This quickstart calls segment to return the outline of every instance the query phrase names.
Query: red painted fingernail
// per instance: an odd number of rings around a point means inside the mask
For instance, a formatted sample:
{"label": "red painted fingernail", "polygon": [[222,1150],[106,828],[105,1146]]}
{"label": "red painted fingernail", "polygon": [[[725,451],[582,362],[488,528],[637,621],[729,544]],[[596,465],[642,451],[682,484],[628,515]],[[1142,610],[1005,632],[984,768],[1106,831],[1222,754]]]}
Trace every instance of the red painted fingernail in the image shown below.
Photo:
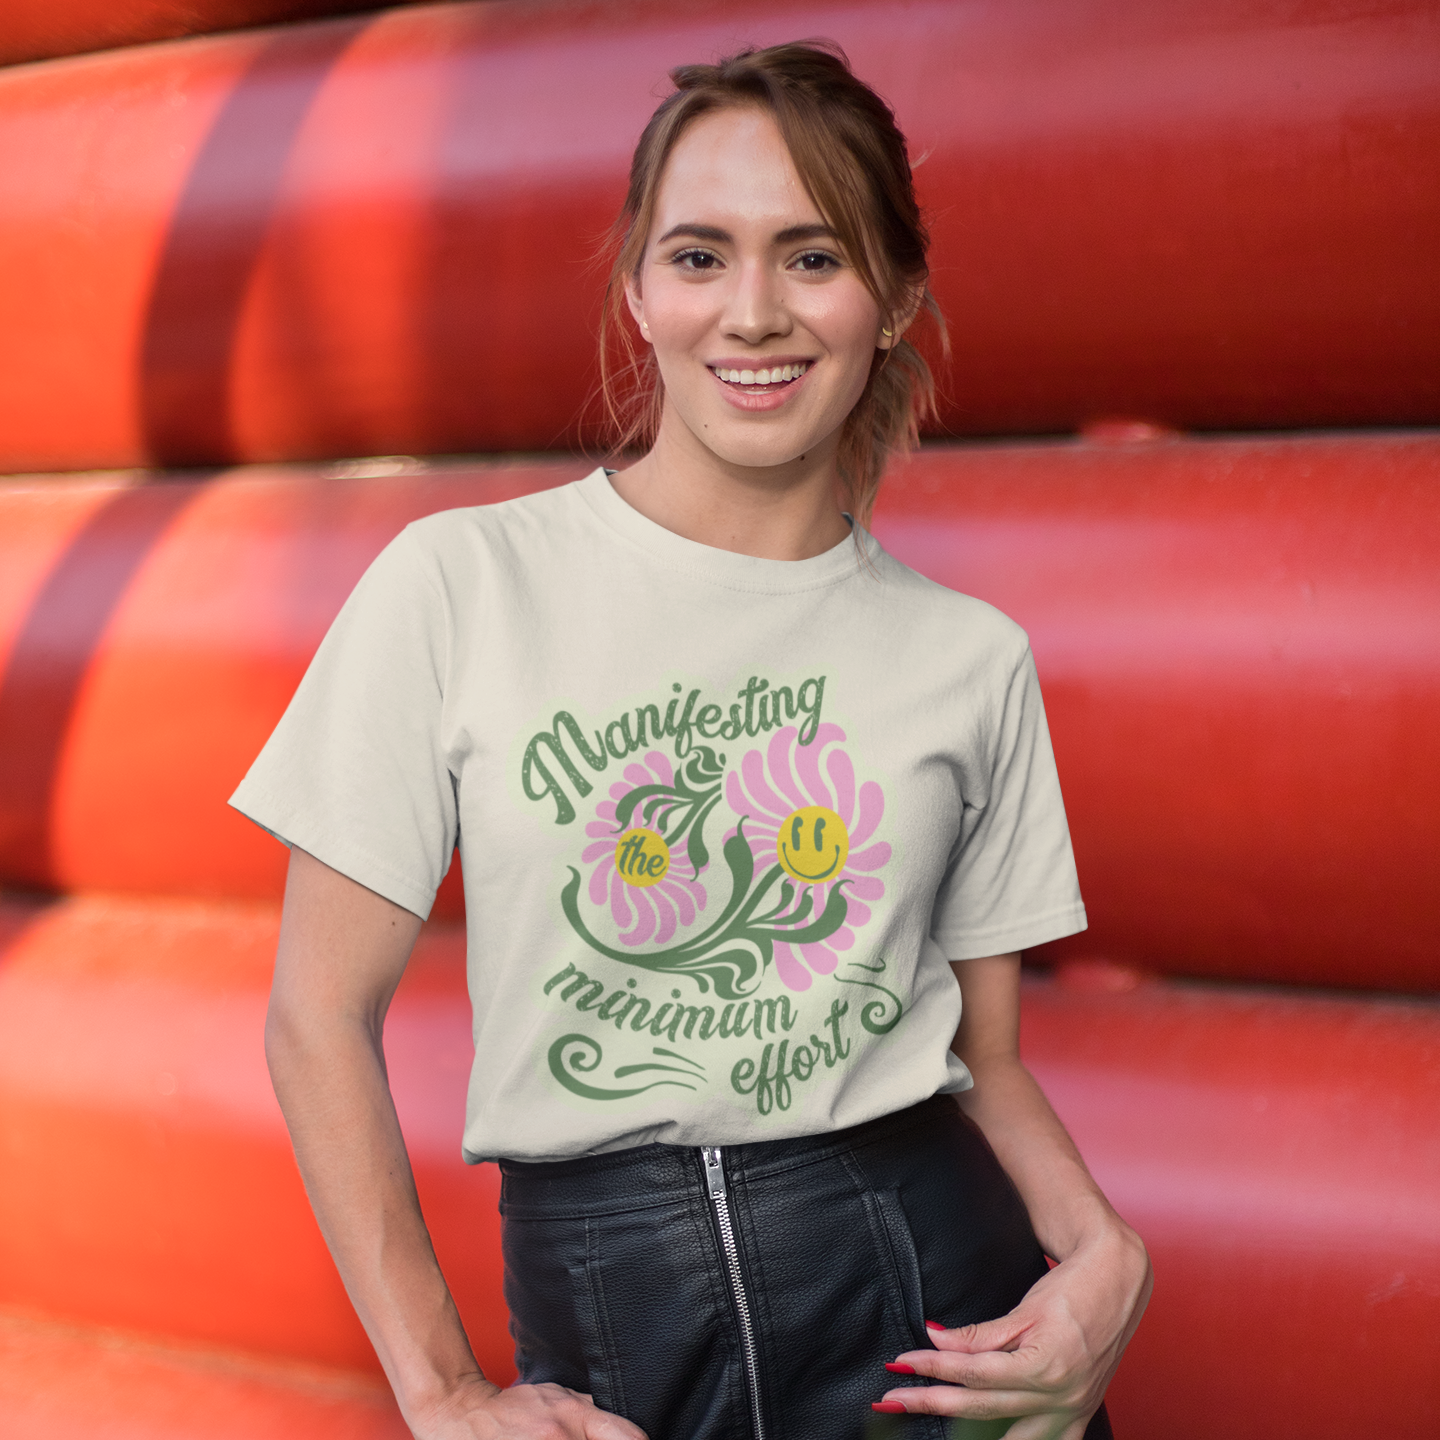
{"label": "red painted fingernail", "polygon": [[907,1413],[905,1405],[900,1402],[888,1401],[872,1402],[872,1411],[887,1414],[902,1414]]}
{"label": "red painted fingernail", "polygon": [[925,1321],[926,1329],[941,1330],[946,1330],[945,1326],[937,1322],[929,1320]]}
{"label": "red painted fingernail", "polygon": [[917,1374],[916,1370],[908,1364],[901,1362],[887,1362],[885,1366],[886,1370],[894,1373],[908,1375],[913,1375]]}

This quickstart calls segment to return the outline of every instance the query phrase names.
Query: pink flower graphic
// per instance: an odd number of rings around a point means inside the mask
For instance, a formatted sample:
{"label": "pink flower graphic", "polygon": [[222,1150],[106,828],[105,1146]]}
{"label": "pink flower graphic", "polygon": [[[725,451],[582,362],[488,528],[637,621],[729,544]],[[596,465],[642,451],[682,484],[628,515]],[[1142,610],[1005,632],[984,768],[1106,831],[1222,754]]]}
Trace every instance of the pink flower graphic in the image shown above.
{"label": "pink flower graphic", "polygon": [[610,799],[597,804],[596,819],[586,825],[586,834],[591,840],[581,855],[582,863],[595,865],[589,884],[590,899],[597,905],[609,904],[612,917],[621,931],[619,938],[627,946],[638,946],[652,940],[663,945],[675,934],[678,925],[690,926],[708,901],[704,884],[694,878],[688,852],[688,837],[669,849],[669,865],[659,881],[626,882],[616,867],[616,849],[622,830],[617,821],[617,805],[637,787],[659,784],[669,787],[676,783],[671,761],[659,750],[644,755],[644,764],[632,763],[625,768],[623,779],[610,787]]}
{"label": "pink flower graphic", "polygon": [[745,817],[744,832],[759,865],[782,864],[792,880],[811,894],[815,914],[822,913],[832,886],[846,880],[847,923],[824,941],[795,945],[777,941],[773,947],[776,970],[783,983],[793,990],[809,989],[813,974],[829,975],[855,943],[854,929],[871,919],[870,905],[884,897],[884,884],[876,874],[892,857],[889,843],[870,842],[884,814],[884,794],[878,782],[866,781],[857,788],[854,768],[846,751],[832,746],[846,738],[839,726],[824,722],[809,745],[799,746],[797,728],[785,727],[774,734],[765,753],[751,749],[726,777],[726,801],[736,816]]}

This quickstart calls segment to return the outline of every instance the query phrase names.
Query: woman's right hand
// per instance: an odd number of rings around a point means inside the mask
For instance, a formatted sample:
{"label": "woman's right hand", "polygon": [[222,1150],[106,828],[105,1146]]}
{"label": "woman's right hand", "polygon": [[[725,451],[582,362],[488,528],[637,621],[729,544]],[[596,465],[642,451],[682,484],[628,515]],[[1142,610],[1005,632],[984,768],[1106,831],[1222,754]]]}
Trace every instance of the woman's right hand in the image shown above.
{"label": "woman's right hand", "polygon": [[554,1384],[517,1384],[504,1390],[478,1377],[424,1412],[408,1417],[415,1440],[646,1440],[645,1433],[629,1421],[596,1407],[591,1396]]}

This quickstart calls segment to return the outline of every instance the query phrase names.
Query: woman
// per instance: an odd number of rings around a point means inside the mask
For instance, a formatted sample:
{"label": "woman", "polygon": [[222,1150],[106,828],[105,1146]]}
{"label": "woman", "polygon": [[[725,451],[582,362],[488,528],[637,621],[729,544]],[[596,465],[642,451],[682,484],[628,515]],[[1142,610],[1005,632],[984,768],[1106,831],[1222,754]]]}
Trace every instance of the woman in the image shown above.
{"label": "woman", "polygon": [[[1149,1293],[1144,1247],[1108,1206],[1017,1054],[1019,951],[1085,924],[1034,672],[1023,633],[987,606],[929,584],[890,558],[862,531],[888,452],[910,441],[929,375],[902,333],[927,306],[925,244],[903,143],[888,109],[824,46],[803,43],[682,69],[637,148],[612,280],[613,319],[634,318],[628,438],[650,446],[630,468],[509,504],[434,515],[406,529],[353,593],[234,804],[293,847],[266,1048],[311,1200],[347,1287],[417,1437],[823,1440],[862,1434],[870,1409],[912,1415],[907,1432],[945,1435],[944,1417],[1013,1418],[1012,1440],[1071,1440],[1110,1433],[1100,1398]],[[430,1246],[384,1075],[384,1013],[457,841],[463,855],[476,1046],[465,1133],[466,1159],[502,1161],[506,1282],[522,1382],[502,1392],[480,1375]]]}

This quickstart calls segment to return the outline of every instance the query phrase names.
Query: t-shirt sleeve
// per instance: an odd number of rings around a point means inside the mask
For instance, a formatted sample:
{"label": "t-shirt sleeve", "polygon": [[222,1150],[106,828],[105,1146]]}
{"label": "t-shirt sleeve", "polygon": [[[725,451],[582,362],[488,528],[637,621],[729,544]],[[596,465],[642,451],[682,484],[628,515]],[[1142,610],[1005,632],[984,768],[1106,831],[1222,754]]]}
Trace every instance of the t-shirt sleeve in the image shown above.
{"label": "t-shirt sleeve", "polygon": [[1063,804],[1033,658],[1027,647],[986,730],[989,773],[969,776],[960,835],[938,894],[932,921],[932,937],[949,959],[962,960],[1021,950],[1083,930],[1086,925]]}
{"label": "t-shirt sleeve", "polygon": [[423,918],[450,863],[457,838],[457,801],[441,733],[450,624],[444,592],[412,530],[405,530],[374,561],[344,605],[319,648],[281,720],[229,803],[269,832]]}

